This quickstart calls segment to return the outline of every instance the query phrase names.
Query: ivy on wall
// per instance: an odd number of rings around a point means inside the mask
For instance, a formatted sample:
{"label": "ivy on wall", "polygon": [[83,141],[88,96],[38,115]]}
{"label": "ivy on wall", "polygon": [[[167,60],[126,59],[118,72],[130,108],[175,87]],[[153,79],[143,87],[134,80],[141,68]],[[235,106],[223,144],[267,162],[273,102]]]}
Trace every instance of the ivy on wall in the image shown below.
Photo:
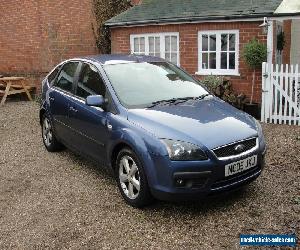
{"label": "ivy on wall", "polygon": [[106,54],[111,52],[111,44],[110,31],[108,27],[104,26],[105,21],[117,15],[126,10],[132,6],[130,0],[93,0],[93,11],[95,15],[96,21],[96,29],[94,26],[94,31],[96,38],[96,44],[101,54]]}

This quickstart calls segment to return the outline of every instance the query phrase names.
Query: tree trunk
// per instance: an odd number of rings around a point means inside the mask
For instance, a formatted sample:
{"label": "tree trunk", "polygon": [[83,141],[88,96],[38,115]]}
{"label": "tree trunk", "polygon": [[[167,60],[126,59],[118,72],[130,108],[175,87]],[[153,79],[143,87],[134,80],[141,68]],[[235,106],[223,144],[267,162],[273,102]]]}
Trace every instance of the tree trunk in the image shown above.
{"label": "tree trunk", "polygon": [[254,69],[252,77],[253,78],[252,81],[252,86],[251,95],[250,104],[254,103],[253,102],[254,91],[255,79],[256,72],[255,69]]}

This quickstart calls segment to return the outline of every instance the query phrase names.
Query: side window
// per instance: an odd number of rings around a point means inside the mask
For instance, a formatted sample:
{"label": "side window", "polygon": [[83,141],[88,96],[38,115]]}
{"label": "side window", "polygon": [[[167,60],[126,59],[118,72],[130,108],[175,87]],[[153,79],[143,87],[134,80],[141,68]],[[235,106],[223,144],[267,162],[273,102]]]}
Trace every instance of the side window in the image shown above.
{"label": "side window", "polygon": [[78,64],[78,62],[69,62],[64,65],[57,78],[57,80],[55,84],[57,87],[69,92],[72,92],[73,81]]}
{"label": "side window", "polygon": [[52,85],[59,71],[60,67],[56,67],[54,71],[48,76],[48,82],[51,86]]}
{"label": "side window", "polygon": [[81,73],[79,79],[76,92],[76,95],[80,97],[85,98],[90,95],[101,95],[105,97],[106,92],[106,88],[104,83],[96,68],[95,67],[88,64],[83,64]]}

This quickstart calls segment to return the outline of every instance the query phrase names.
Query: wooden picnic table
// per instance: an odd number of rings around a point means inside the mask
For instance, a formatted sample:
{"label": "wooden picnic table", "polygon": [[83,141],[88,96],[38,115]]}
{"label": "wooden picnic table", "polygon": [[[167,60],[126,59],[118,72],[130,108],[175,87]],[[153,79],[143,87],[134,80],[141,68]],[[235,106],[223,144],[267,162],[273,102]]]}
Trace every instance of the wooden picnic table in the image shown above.
{"label": "wooden picnic table", "polygon": [[33,100],[29,91],[35,87],[30,85],[26,84],[26,78],[22,77],[1,77],[0,80],[0,95],[3,95],[0,105],[1,106],[5,103],[7,96],[22,93],[26,93],[27,96],[30,101],[32,101]]}

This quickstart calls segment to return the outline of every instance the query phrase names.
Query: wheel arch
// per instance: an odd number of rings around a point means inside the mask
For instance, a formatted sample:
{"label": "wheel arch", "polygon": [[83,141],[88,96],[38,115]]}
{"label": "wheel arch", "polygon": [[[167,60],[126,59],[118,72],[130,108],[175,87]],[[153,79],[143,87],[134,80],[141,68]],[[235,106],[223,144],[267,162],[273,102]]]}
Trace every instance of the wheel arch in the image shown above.
{"label": "wheel arch", "polygon": [[123,142],[120,142],[115,145],[114,146],[111,152],[110,157],[110,161],[111,167],[114,171],[115,169],[115,163],[117,159],[117,157],[120,151],[125,148],[129,148],[130,150],[134,151],[132,147],[132,145],[131,147],[128,143],[121,141]]}
{"label": "wheel arch", "polygon": [[108,147],[108,161],[111,166],[112,169],[114,170],[115,161],[117,156],[121,149],[126,148],[126,147],[133,151],[138,157],[142,164],[147,164],[148,161],[149,163],[149,158],[150,156],[145,142],[141,136],[137,133],[136,132],[131,130],[132,129],[121,129],[123,130],[116,131],[116,132],[113,136],[113,138],[115,138],[114,142]]}
{"label": "wheel arch", "polygon": [[42,120],[43,117],[46,112],[46,109],[45,108],[41,108],[39,112],[39,121],[41,125],[43,121]]}

